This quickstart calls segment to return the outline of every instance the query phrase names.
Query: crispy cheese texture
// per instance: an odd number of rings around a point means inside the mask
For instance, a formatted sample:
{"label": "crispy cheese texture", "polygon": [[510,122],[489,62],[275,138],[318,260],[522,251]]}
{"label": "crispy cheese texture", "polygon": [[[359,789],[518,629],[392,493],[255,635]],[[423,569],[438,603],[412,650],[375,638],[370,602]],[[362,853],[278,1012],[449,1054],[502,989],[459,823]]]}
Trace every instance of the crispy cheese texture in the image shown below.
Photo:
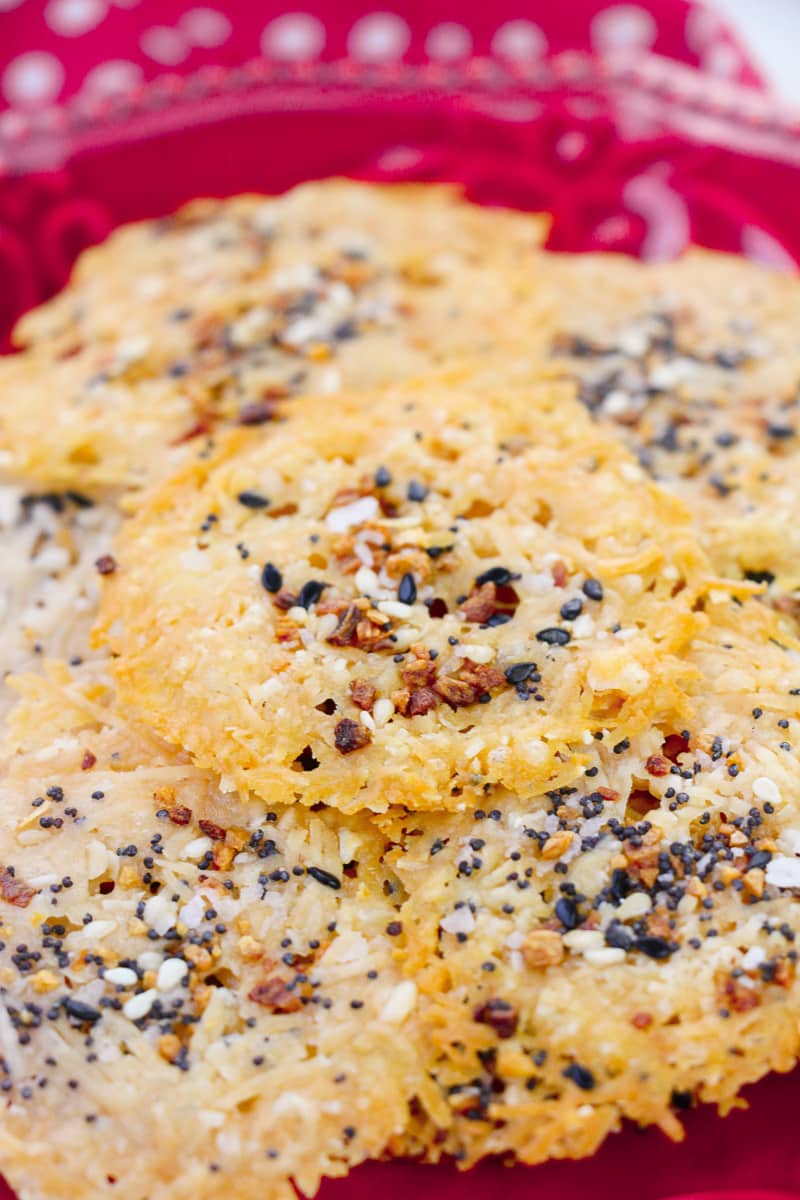
{"label": "crispy cheese texture", "polygon": [[221,774],[224,784],[270,800],[276,795],[353,810],[402,804],[415,809],[463,809],[497,783],[519,792],[571,782],[597,735],[617,744],[647,728],[656,713],[679,710],[690,667],[680,654],[701,616],[694,610],[706,569],[682,507],[650,485],[613,436],[599,431],[564,387],[449,373],[368,396],[340,397],[332,424],[324,400],[309,400],[267,437],[232,439],[155,490],[123,531],[115,552],[119,568],[106,578],[100,630],[113,651],[113,670],[122,701],[170,742],[187,748],[197,763]]}
{"label": "crispy cheese texture", "polygon": [[119,518],[114,504],[71,490],[59,493],[0,483],[0,559],[3,573],[0,579],[0,715],[4,715],[15,698],[5,681],[10,674],[28,670],[46,657],[85,658],[89,652],[89,631],[96,617],[98,597],[98,561],[102,570]]}
{"label": "crispy cheese texture", "polygon": [[543,327],[536,298],[533,253],[547,231],[544,219],[469,205],[453,187],[373,186],[334,180],[304,185],[278,198],[251,196],[193,203],[168,219],[125,227],[81,257],[70,285],[52,301],[22,319],[15,334],[22,353],[0,363],[0,454],[11,469],[48,487],[137,487],[163,474],[195,439],[204,439],[221,425],[267,423],[285,399],[306,393],[371,388],[461,356],[478,357],[536,343]]}
{"label": "crispy cheese texture", "polygon": [[340,1175],[367,1157],[410,1152],[430,1160],[452,1154],[463,1167],[492,1152],[529,1162],[588,1154],[626,1117],[681,1138],[680,1110],[702,1100],[730,1109],[741,1087],[771,1069],[788,1070],[797,1058],[800,999],[796,973],[798,858],[798,670],[794,647],[781,646],[772,617],[754,600],[740,606],[719,597],[688,653],[698,674],[683,728],[656,723],[620,753],[599,741],[581,777],[563,788],[517,796],[498,786],[465,813],[344,814],[333,809],[242,801],[220,792],[216,779],[121,713],[97,667],[21,679],[22,700],[11,721],[0,849],[2,1085],[7,1104],[0,1134],[0,1169],[23,1199],[74,1192],[158,1200],[228,1196],[289,1200],[292,1180],[310,1196],[324,1175]]}
{"label": "crispy cheese texture", "polygon": [[614,428],[654,478],[683,499],[694,512],[698,533],[720,573],[749,577],[770,584],[770,596],[782,611],[795,615],[800,584],[800,534],[796,517],[800,500],[800,287],[796,275],[783,275],[735,257],[694,250],[677,262],[654,266],[611,255],[544,255],[539,270],[559,311],[552,348],[564,370],[579,381],[581,398],[596,418]]}

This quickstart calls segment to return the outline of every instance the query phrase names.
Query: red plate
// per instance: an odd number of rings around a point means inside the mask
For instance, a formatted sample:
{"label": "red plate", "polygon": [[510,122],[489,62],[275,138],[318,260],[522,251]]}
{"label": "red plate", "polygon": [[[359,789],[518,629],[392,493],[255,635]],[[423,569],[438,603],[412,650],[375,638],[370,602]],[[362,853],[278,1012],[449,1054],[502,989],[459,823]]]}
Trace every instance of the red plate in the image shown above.
{"label": "red plate", "polygon": [[[126,94],[102,98],[79,90],[62,108],[0,120],[0,339],[17,314],[61,285],[77,252],[124,220],[166,213],[195,195],[280,190],[300,180],[339,172],[370,179],[446,179],[463,181],[475,200],[554,212],[551,244],[561,249],[617,249],[652,258],[672,257],[691,241],[789,267],[800,260],[800,129],[758,91],[715,79],[665,58],[621,52],[599,59],[568,51],[547,59],[511,62],[496,56],[446,63],[409,52],[404,61],[366,65],[345,59],[299,62],[255,60],[234,68],[203,67],[184,76],[162,76]],[[708,1110],[687,1114],[687,1140],[676,1147],[658,1133],[625,1129],[588,1161],[509,1169],[490,1162],[464,1175],[449,1167],[427,1168],[412,1164],[373,1164],[323,1188],[324,1200],[366,1200],[378,1191],[386,1200],[474,1198],[493,1192],[510,1200],[605,1200],[800,1200],[800,1148],[793,1125],[800,1075],[768,1078],[749,1091],[750,1108],[721,1120]]]}

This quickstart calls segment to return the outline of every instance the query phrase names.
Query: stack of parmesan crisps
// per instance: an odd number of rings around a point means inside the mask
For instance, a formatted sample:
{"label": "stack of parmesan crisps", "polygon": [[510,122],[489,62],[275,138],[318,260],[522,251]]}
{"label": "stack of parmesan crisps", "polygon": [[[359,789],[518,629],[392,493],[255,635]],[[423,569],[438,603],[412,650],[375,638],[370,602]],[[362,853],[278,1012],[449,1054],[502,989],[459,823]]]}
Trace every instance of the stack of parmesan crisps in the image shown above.
{"label": "stack of parmesan crisps", "polygon": [[329,181],[281,196],[197,204],[165,221],[126,229],[83,258],[68,289],[19,325],[20,353],[0,364],[3,758],[0,848],[0,1168],[23,1200],[78,1194],[137,1200],[290,1200],[367,1159],[391,1155],[469,1165],[489,1154],[526,1163],[589,1154],[626,1119],[682,1137],[681,1112],[704,1100],[729,1110],[745,1083],[795,1064],[800,1043],[795,941],[800,925],[800,644],[796,641],[800,370],[798,282],[699,252],[661,268],[599,256],[548,256],[542,219],[472,207],[447,188],[383,188]]}

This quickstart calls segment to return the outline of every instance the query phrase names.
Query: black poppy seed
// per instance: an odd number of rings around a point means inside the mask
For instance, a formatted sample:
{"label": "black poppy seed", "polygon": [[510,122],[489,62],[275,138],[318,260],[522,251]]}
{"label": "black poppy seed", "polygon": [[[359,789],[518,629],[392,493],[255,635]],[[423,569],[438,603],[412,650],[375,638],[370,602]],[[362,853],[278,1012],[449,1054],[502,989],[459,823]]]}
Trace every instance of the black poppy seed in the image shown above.
{"label": "black poppy seed", "polygon": [[374,480],[376,487],[382,488],[390,485],[392,481],[392,477],[390,471],[385,466],[381,465],[376,470],[374,474]]}
{"label": "black poppy seed", "polygon": [[426,497],[428,493],[428,488],[419,481],[413,480],[409,482],[407,489],[407,497],[409,501],[418,502],[422,502]]}

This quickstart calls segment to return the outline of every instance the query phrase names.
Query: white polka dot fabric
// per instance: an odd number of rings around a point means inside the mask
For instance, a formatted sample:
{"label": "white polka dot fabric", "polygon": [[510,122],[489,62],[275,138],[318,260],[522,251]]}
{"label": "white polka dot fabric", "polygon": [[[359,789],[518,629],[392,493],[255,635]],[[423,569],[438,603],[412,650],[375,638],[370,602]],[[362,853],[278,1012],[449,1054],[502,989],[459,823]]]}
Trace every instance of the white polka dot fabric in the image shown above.
{"label": "white polka dot fabric", "polygon": [[205,66],[237,66],[260,56],[284,65],[346,59],[370,69],[405,62],[428,62],[454,67],[474,57],[494,59],[518,68],[570,49],[590,51],[601,58],[622,51],[648,50],[699,66],[719,77],[758,82],[745,56],[718,17],[683,0],[644,0],[640,3],[609,3],[605,0],[570,0],[559,5],[547,0],[532,0],[521,17],[518,6],[463,0],[455,20],[453,5],[437,0],[421,5],[398,3],[384,8],[338,0],[293,5],[249,0],[215,0],[208,4],[194,4],[189,0],[0,0],[0,106],[30,115],[79,93],[97,99],[123,95],[162,74],[187,74]]}

